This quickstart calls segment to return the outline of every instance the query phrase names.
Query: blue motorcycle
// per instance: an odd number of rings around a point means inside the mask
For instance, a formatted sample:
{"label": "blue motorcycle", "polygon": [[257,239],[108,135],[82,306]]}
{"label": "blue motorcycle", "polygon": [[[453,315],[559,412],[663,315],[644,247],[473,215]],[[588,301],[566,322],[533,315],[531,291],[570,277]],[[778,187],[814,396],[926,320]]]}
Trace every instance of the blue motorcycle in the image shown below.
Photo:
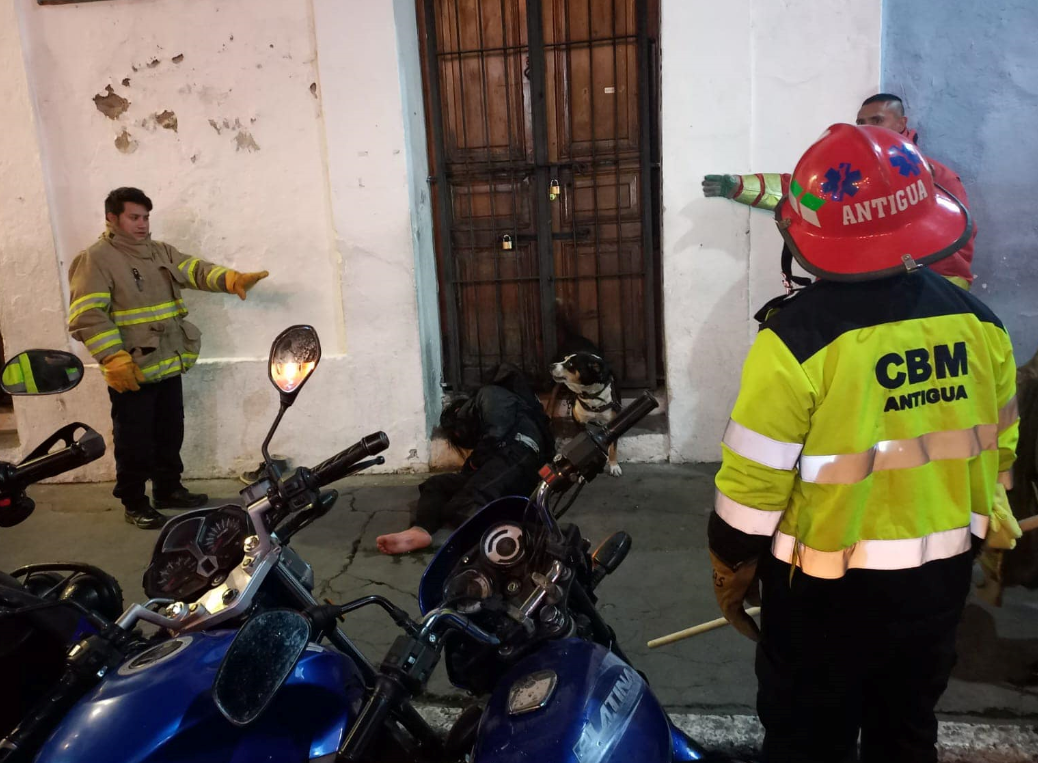
{"label": "blue motorcycle", "polygon": [[[73,562],[28,564],[10,572],[0,572],[0,674],[4,680],[4,690],[0,695],[0,737],[10,732],[35,702],[48,695],[62,674],[67,646],[94,631],[91,621],[117,618],[123,607],[122,592],[115,578],[93,565]],[[26,491],[31,485],[98,459],[106,452],[103,436],[80,422],[64,426],[36,447],[18,465],[0,461],[0,528],[13,527],[30,518],[36,504]],[[62,351],[33,349],[19,353],[7,361],[0,376],[2,391],[13,396],[36,396],[58,394],[75,388],[83,378],[83,364],[74,355]],[[75,607],[87,611],[84,616]]]}
{"label": "blue motorcycle", "polygon": [[[243,761],[250,760],[370,761],[573,761],[577,763],[702,760],[706,754],[672,724],[642,675],[631,665],[595,608],[595,586],[621,564],[632,542],[624,532],[614,535],[593,553],[577,527],[558,523],[581,487],[602,471],[609,445],[657,405],[647,393],[606,427],[590,426],[541,471],[542,481],[533,498],[507,498],[491,503],[457,530],[427,568],[418,591],[422,617],[417,620],[382,596],[369,596],[341,605],[316,603],[311,568],[287,545],[292,536],[331,509],[336,496],[324,486],[382,460],[375,455],[389,446],[384,433],[372,434],[314,469],[302,468],[286,479],[277,473],[266,450],[275,428],[320,360],[320,343],[312,327],[296,326],[281,333],[271,351],[270,376],[281,393],[281,409],[263,445],[267,475],[243,491],[244,505],[184,514],[164,527],[143,582],[151,601],[130,607],[115,623],[103,624],[71,649],[59,687],[0,744],[0,761]],[[453,684],[487,699],[463,712],[444,739],[430,727],[412,705],[443,658]],[[382,607],[402,632],[376,669],[339,628],[341,616],[365,606]],[[138,626],[157,626],[159,633],[145,638]],[[573,486],[578,488],[561,510],[558,503]]]}

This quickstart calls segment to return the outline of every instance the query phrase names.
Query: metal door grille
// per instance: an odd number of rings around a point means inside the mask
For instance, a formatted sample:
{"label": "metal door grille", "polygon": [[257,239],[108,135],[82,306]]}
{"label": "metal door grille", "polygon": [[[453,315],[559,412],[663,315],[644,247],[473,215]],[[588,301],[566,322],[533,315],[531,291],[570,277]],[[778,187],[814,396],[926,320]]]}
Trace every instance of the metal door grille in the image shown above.
{"label": "metal door grille", "polygon": [[425,73],[434,201],[437,212],[437,257],[445,351],[444,380],[454,388],[475,388],[502,360],[516,364],[532,378],[544,381],[565,327],[596,342],[624,386],[653,386],[657,383],[658,191],[656,120],[656,67],[649,32],[658,28],[658,6],[651,0],[419,0],[424,29]]}

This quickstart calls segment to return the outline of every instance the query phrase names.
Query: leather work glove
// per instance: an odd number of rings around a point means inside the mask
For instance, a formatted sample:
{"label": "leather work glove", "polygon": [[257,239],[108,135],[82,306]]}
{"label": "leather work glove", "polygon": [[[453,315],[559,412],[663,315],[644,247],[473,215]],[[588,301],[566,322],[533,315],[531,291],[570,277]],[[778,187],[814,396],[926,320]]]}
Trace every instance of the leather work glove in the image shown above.
{"label": "leather work glove", "polygon": [[726,175],[706,175],[702,182],[703,193],[705,197],[715,197],[734,198],[737,194],[741,181],[738,176],[725,174]]}
{"label": "leather work glove", "polygon": [[140,390],[139,382],[143,382],[145,378],[141,370],[125,350],[121,350],[103,359],[101,368],[106,382],[113,390],[119,393]]}
{"label": "leather work glove", "polygon": [[268,271],[246,273],[242,273],[232,270],[228,270],[225,279],[226,288],[227,292],[237,294],[241,300],[246,300],[246,292],[254,286],[259,281],[265,278],[269,275]]}
{"label": "leather work glove", "polygon": [[744,604],[752,588],[756,587],[756,575],[757,565],[756,561],[742,563],[734,570],[711,551],[709,551],[713,569],[714,592],[723,615],[733,627],[745,636],[754,641],[760,641],[760,631],[755,621],[745,612]]}
{"label": "leather work glove", "polygon": [[985,540],[985,546],[994,549],[1010,550],[1015,548],[1016,540],[1021,537],[1022,532],[1010,506],[1005,487],[1001,484],[996,483],[988,530]]}

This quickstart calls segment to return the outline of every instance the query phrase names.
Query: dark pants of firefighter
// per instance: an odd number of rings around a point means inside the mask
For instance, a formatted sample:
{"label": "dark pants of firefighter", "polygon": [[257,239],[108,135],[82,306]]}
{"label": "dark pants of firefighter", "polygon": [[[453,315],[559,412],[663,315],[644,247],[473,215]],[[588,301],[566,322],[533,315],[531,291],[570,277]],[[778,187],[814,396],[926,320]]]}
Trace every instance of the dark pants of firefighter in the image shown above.
{"label": "dark pants of firefighter", "polygon": [[764,759],[770,763],[854,762],[860,729],[862,761],[926,763],[936,761],[937,723],[933,709],[946,687],[955,661],[955,634],[970,586],[973,554],[968,552],[950,559],[932,562],[917,569],[890,571],[850,570],[842,580],[813,579],[797,569],[791,580],[790,567],[768,554],[761,562],[762,602],[762,639],[757,648],[758,714],[765,728]]}
{"label": "dark pants of firefighter", "polygon": [[167,496],[181,486],[180,480],[183,469],[180,452],[184,436],[184,410],[181,376],[175,376],[158,382],[140,385],[140,390],[118,393],[109,389],[114,430],[114,452],[116,464],[116,486],[112,493],[128,507],[138,506],[146,500],[145,489],[147,480],[152,480],[153,496]]}
{"label": "dark pants of firefighter", "polygon": [[505,446],[485,460],[478,469],[432,476],[418,487],[420,493],[414,524],[432,534],[448,523],[459,524],[494,499],[512,495],[528,496],[539,481],[538,472],[543,460],[536,451],[518,443]]}

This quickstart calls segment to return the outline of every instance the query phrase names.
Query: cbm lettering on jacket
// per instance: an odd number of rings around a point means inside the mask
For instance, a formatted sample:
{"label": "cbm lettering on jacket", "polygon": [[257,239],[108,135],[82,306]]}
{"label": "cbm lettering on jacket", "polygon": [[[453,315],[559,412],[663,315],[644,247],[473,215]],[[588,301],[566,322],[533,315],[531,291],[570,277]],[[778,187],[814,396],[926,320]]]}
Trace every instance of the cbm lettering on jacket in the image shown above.
{"label": "cbm lettering on jacket", "polygon": [[841,578],[848,569],[908,569],[970,550],[972,536],[985,537],[996,480],[1009,482],[1019,430],[1015,393],[1015,367],[1010,340],[1002,323],[982,302],[925,268],[888,279],[858,283],[816,282],[763,325],[745,363],[740,392],[723,439],[723,464],[716,478],[715,516],[711,520],[711,537],[728,537],[733,563],[770,538],[772,555],[818,578]]}

